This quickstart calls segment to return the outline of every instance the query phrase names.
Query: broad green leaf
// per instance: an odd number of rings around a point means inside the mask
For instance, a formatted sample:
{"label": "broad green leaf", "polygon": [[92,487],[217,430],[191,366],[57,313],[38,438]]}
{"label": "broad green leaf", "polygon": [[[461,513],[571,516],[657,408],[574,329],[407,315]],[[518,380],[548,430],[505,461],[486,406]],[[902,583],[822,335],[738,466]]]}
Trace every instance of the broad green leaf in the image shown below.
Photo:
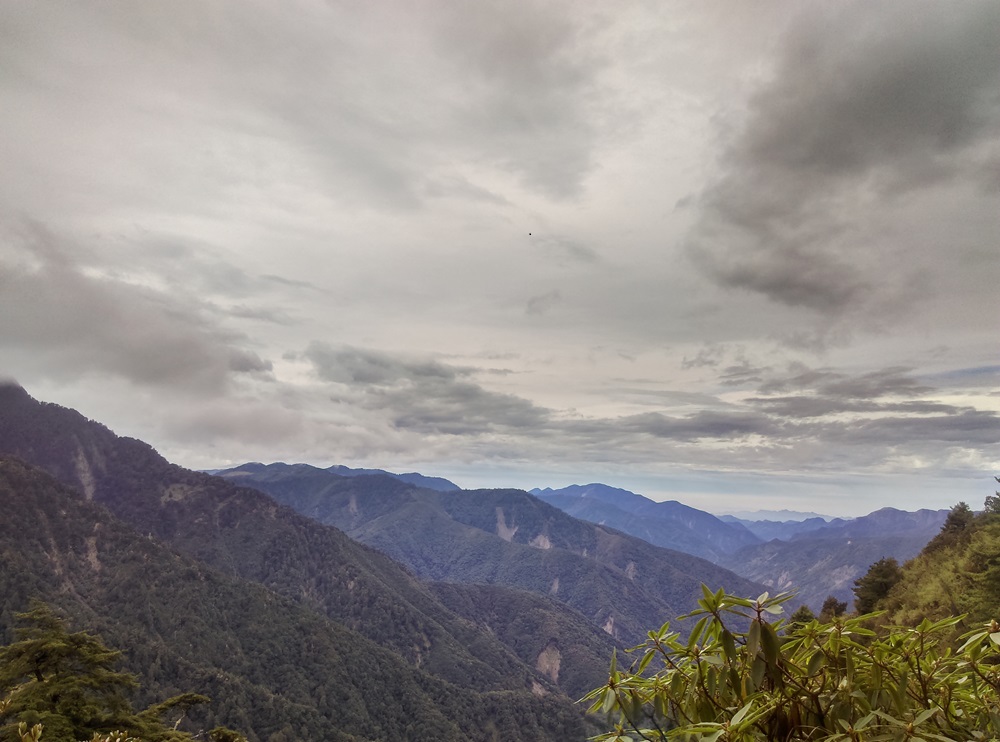
{"label": "broad green leaf", "polygon": [[825,654],[822,650],[816,650],[810,658],[807,668],[807,674],[811,676],[817,674],[819,670],[826,666],[827,662],[827,658]]}

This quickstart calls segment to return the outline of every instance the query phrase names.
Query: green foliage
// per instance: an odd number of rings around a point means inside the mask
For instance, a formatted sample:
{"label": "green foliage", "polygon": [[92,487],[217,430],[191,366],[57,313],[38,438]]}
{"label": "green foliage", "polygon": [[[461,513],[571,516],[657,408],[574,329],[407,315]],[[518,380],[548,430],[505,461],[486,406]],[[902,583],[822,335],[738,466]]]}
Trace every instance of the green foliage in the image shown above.
{"label": "green foliage", "polygon": [[890,557],[881,559],[870,566],[869,570],[865,575],[854,582],[855,610],[859,613],[869,613],[875,611],[879,602],[887,596],[892,588],[902,579],[903,573],[896,559]]}
{"label": "green foliage", "polygon": [[787,626],[790,628],[805,625],[816,619],[815,615],[807,605],[803,604],[790,616]]}
{"label": "green foliage", "polygon": [[835,596],[828,596],[822,606],[818,619],[822,622],[828,622],[844,614],[847,609],[847,605],[846,601],[839,601]]}
{"label": "green foliage", "polygon": [[223,727],[216,727],[208,732],[208,737],[211,742],[247,742],[246,737],[236,731]]}
{"label": "green foliage", "polygon": [[966,533],[975,520],[975,514],[966,502],[959,502],[950,511],[940,531],[927,545],[924,551],[933,551],[951,546],[959,542]]}
{"label": "green foliage", "polygon": [[192,706],[209,701],[206,697],[193,694],[178,696],[138,713],[133,710],[127,694],[137,685],[134,677],[115,669],[121,653],[106,647],[100,639],[86,632],[69,633],[65,624],[46,604],[35,602],[30,611],[17,616],[22,625],[15,630],[17,641],[0,649],[0,692],[4,697],[0,721],[10,720],[0,728],[0,740],[35,739],[44,728],[46,742],[71,742],[92,737],[99,739],[120,729],[127,729],[149,742],[180,742],[191,739],[189,735],[167,728],[161,719],[168,713],[183,713]]}
{"label": "green foliage", "polygon": [[[1000,492],[995,492],[995,494],[985,498],[984,507],[984,513],[992,515],[1000,514]],[[1000,477],[993,477],[999,484],[1000,482]]]}
{"label": "green foliage", "polygon": [[1000,625],[995,621],[963,636],[960,649],[952,651],[948,642],[959,619],[925,620],[915,627],[872,627],[874,615],[836,619],[826,623],[815,621],[783,630],[779,618],[790,594],[745,599],[704,588],[704,596],[690,616],[699,620],[686,641],[666,623],[633,651],[639,656],[628,671],[620,671],[613,660],[608,683],[588,694],[592,712],[608,714],[615,730],[594,739],[607,741],[660,740],[701,740],[705,742],[811,741],[974,740],[997,739],[1000,727]]}
{"label": "green foliage", "polygon": [[959,503],[953,510],[940,534],[933,539],[921,553],[903,566],[901,578],[878,605],[887,611],[886,620],[900,624],[915,624],[924,618],[939,619],[949,615],[965,614],[968,618],[955,629],[960,631],[993,619],[1000,602],[1000,516],[991,512],[989,506],[982,514],[969,516],[971,512],[964,503]]}

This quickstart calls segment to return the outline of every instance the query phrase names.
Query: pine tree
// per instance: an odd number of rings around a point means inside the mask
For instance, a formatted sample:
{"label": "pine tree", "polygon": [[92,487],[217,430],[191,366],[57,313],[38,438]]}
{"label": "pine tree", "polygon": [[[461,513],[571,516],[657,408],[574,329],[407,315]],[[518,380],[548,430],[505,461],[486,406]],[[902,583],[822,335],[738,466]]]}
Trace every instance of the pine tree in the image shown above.
{"label": "pine tree", "polygon": [[902,579],[903,573],[895,558],[890,557],[881,559],[871,565],[867,573],[854,582],[855,610],[859,613],[870,613],[876,610],[879,602],[888,595],[889,591]]}
{"label": "pine tree", "polygon": [[28,612],[16,615],[22,625],[15,630],[16,642],[0,648],[0,741],[20,741],[17,727],[22,724],[34,729],[41,724],[44,742],[73,742],[122,730],[147,742],[179,742],[190,740],[190,736],[164,726],[161,716],[170,711],[184,711],[192,705],[209,701],[206,697],[195,694],[177,696],[140,713],[133,710],[127,694],[137,686],[134,676],[114,669],[121,653],[105,646],[99,638],[86,632],[69,633],[64,621],[47,605],[36,601]]}
{"label": "pine tree", "polygon": [[819,617],[820,622],[827,623],[844,614],[847,609],[847,605],[846,601],[838,601],[835,596],[829,595],[823,603]]}
{"label": "pine tree", "polygon": [[807,624],[816,619],[815,615],[807,605],[803,604],[789,617],[787,628],[791,629],[798,628]]}

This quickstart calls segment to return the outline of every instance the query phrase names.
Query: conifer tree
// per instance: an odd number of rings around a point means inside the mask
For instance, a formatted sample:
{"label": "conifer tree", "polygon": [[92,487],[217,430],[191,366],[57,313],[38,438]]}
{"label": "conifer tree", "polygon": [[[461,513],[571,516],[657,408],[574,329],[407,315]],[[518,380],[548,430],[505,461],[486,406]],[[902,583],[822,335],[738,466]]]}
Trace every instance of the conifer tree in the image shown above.
{"label": "conifer tree", "polygon": [[198,694],[179,695],[138,714],[133,710],[127,694],[138,684],[133,676],[115,669],[120,653],[105,646],[99,638],[86,632],[70,633],[62,619],[46,604],[35,601],[29,611],[16,615],[21,625],[15,631],[16,641],[0,650],[0,742],[20,741],[19,725],[34,730],[41,726],[44,742],[76,742],[122,730],[147,742],[179,742],[190,740],[191,736],[167,727],[161,719],[166,712],[184,711],[192,705],[209,701]]}
{"label": "conifer tree", "polygon": [[881,559],[871,565],[867,573],[854,582],[855,610],[859,613],[869,613],[876,610],[879,602],[886,597],[891,589],[902,579],[903,573],[896,559],[891,557]]}

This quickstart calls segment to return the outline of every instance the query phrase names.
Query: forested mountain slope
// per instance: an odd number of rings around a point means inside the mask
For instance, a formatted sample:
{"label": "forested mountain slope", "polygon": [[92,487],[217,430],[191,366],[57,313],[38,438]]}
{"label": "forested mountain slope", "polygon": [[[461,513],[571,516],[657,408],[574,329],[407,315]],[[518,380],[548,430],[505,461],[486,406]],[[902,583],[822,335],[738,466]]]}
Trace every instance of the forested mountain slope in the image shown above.
{"label": "forested mountain slope", "polygon": [[676,501],[657,502],[636,493],[602,484],[594,483],[586,485],[574,485],[555,490],[548,488],[531,490],[532,494],[575,517],[614,528],[657,545],[698,556],[722,565],[726,556],[744,547],[761,541],[739,523],[727,523],[713,515]]}
{"label": "forested mountain slope", "polygon": [[35,401],[19,386],[0,386],[0,452],[11,453],[41,467],[83,493],[84,498],[103,505],[136,530],[229,575],[257,583],[341,623],[402,657],[411,665],[451,683],[482,691],[507,690],[520,694],[526,686],[552,687],[544,676],[530,668],[494,637],[447,608],[430,589],[385,555],[351,540],[338,530],[294,513],[256,490],[237,487],[221,479],[171,465],[143,442],[115,436],[111,431],[71,410]]}
{"label": "forested mountain slope", "polygon": [[903,565],[901,579],[877,606],[888,611],[885,620],[893,623],[914,624],[926,617],[933,620],[947,616],[966,614],[964,628],[973,628],[982,623],[1000,619],[1000,514],[997,510],[1000,501],[992,497],[987,500],[987,510],[975,516],[963,503],[953,508],[941,530],[915,558]]}
{"label": "forested mountain slope", "polygon": [[763,583],[774,590],[797,590],[796,604],[805,604],[818,613],[825,599],[831,595],[842,601],[852,603],[854,581],[866,573],[870,565],[884,558],[894,558],[901,563],[917,554],[938,531],[948,511],[919,510],[913,513],[885,507],[868,515],[847,521],[834,522],[824,527],[801,533],[786,541],[776,540],[742,549],[726,559],[723,564],[745,576]]}
{"label": "forested mountain slope", "polygon": [[26,610],[30,598],[40,598],[65,610],[74,618],[74,626],[99,632],[109,644],[124,649],[125,668],[140,676],[143,706],[185,690],[209,695],[214,702],[190,712],[193,731],[221,724],[243,730],[253,742],[400,740],[582,740],[586,735],[580,714],[565,697],[553,692],[540,698],[524,686],[547,684],[522,667],[519,690],[481,692],[454,685],[412,666],[394,653],[297,602],[173,552],[154,539],[139,534],[98,505],[19,460],[0,457],[0,640],[10,641],[13,613]]}
{"label": "forested mountain slope", "polygon": [[576,609],[593,623],[627,643],[641,641],[647,631],[668,617],[686,613],[694,604],[703,582],[748,594],[761,592],[760,586],[700,558],[656,546],[614,530],[576,519],[520,490],[486,490],[438,492],[409,486],[394,479],[373,477],[347,479],[308,465],[250,464],[223,472],[219,475],[258,488],[316,520],[338,526],[357,539],[386,552],[429,579],[507,585],[547,595]]}

